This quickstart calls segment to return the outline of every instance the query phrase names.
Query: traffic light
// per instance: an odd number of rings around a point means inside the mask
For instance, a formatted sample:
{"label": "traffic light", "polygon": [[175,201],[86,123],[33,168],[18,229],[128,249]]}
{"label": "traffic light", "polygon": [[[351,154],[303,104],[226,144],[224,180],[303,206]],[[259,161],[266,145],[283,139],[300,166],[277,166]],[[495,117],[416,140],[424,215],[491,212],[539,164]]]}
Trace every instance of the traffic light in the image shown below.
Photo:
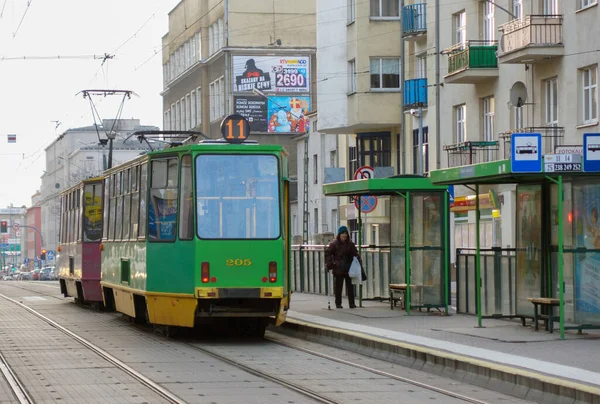
{"label": "traffic light", "polygon": [[8,233],[7,225],[7,221],[4,220],[0,222],[0,233]]}
{"label": "traffic light", "polygon": [[40,256],[41,261],[42,260],[45,260],[46,258],[46,249],[42,249]]}

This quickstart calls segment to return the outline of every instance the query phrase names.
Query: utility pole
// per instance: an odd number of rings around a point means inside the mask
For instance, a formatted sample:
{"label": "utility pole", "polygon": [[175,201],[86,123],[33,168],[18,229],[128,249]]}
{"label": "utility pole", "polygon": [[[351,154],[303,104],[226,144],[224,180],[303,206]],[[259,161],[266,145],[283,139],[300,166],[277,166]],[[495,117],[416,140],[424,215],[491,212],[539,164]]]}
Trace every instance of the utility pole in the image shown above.
{"label": "utility pole", "polygon": [[308,182],[309,156],[308,150],[309,144],[309,136],[308,132],[305,132],[304,147],[304,163],[303,182],[304,180],[303,189],[303,244],[308,244],[308,217],[309,213],[308,202]]}

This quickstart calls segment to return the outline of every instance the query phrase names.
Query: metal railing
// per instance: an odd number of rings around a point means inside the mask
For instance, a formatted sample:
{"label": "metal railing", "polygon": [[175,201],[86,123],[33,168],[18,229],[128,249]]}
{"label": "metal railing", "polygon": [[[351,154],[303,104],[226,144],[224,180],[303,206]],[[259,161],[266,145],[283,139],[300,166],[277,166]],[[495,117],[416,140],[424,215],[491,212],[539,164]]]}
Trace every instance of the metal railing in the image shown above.
{"label": "metal railing", "polygon": [[[318,294],[322,295],[333,294],[331,280],[327,279],[330,276],[325,267],[325,245],[292,245],[292,255],[291,272],[292,290],[296,292]],[[361,253],[363,268],[367,276],[367,281],[363,282],[363,299],[389,299],[390,255],[390,248],[386,246],[363,246]]]}
{"label": "metal railing", "polygon": [[565,129],[564,127],[552,126],[546,126],[542,127],[528,127],[509,131],[499,134],[499,136],[504,142],[504,159],[511,159],[511,138],[513,133],[540,133],[542,138],[542,148],[543,154],[552,153],[556,150],[556,147],[560,145],[564,137]]}
{"label": "metal railing", "polygon": [[448,167],[455,167],[485,162],[495,161],[498,159],[499,141],[469,141],[443,146],[443,149],[447,152],[448,158]]}
{"label": "metal railing", "polygon": [[465,44],[457,44],[450,48],[446,49],[443,53],[448,55],[448,75],[450,75],[468,69],[474,69],[497,68],[497,58],[496,54],[498,47],[497,41],[468,40]]}
{"label": "metal railing", "polygon": [[427,21],[426,15],[427,3],[416,4],[408,5],[404,6],[402,16],[402,30],[403,36],[415,35],[421,33],[426,32],[427,28],[426,20]]}
{"label": "metal railing", "polygon": [[[517,315],[516,289],[516,249],[491,248],[493,249],[480,249],[480,264],[482,311],[482,316],[489,317],[513,317]],[[457,248],[456,253],[456,313],[477,314],[476,249],[472,248]]]}
{"label": "metal railing", "polygon": [[529,46],[555,46],[562,45],[563,41],[563,29],[562,25],[563,19],[563,15],[530,15],[520,19],[515,19],[504,24],[498,28],[502,35],[500,43],[501,54],[509,53]]}

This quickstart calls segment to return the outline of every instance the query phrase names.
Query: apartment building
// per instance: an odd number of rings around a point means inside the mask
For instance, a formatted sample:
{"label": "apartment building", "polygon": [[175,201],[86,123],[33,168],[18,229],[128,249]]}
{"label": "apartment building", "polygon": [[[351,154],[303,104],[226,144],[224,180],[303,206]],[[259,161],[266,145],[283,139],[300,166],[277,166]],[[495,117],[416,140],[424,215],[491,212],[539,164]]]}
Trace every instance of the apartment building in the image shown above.
{"label": "apartment building", "polygon": [[199,130],[213,138],[220,137],[220,124],[224,116],[237,113],[247,117],[251,124],[252,138],[264,144],[282,144],[290,154],[290,173],[296,174],[296,142],[292,136],[308,131],[308,112],[312,111],[315,61],[315,2],[299,2],[291,0],[266,1],[226,0],[182,0],[169,14],[169,31],[163,38],[163,91],[164,129],[169,130]]}

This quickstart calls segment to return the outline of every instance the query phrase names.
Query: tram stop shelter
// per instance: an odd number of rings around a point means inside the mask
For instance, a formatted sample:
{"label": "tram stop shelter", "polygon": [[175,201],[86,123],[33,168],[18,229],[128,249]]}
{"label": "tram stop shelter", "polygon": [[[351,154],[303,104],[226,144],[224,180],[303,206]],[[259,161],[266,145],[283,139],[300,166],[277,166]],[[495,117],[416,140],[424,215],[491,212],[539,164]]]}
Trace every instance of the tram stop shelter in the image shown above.
{"label": "tram stop shelter", "polygon": [[[513,137],[512,142],[512,159],[431,171],[430,178],[433,185],[463,185],[473,190],[476,196],[476,240],[475,273],[471,277],[475,293],[474,299],[477,307],[478,327],[482,327],[482,317],[517,317],[534,319],[536,330],[538,319],[544,319],[551,333],[554,320],[560,321],[560,336],[563,340],[567,329],[600,329],[600,223],[598,223],[600,204],[600,154],[597,168],[586,160],[587,140],[584,140],[584,155],[540,155],[533,159],[531,155],[521,160],[518,151],[519,140]],[[489,256],[481,253],[479,186],[516,184],[515,209],[502,210],[500,216],[515,219],[516,249],[499,249],[503,259],[512,254],[516,260],[496,260],[505,264],[487,266]],[[462,280],[457,279],[459,294]],[[482,262],[486,268],[482,274]],[[538,150],[542,150],[538,141]]]}
{"label": "tram stop shelter", "polygon": [[[389,252],[388,274],[380,274],[373,270],[374,278],[367,281],[388,282],[382,285],[382,289],[389,289],[392,310],[394,305],[394,291],[404,294],[404,307],[407,313],[416,308],[437,309],[447,314],[450,296],[449,269],[449,201],[448,186],[433,185],[427,177],[412,175],[402,175],[385,178],[371,178],[325,184],[323,190],[325,197],[346,196],[362,202],[366,198],[373,196],[390,198],[390,246],[377,246]],[[363,249],[363,216],[362,203],[358,209],[358,242],[359,254]],[[359,290],[359,299],[362,304],[362,283]]]}

